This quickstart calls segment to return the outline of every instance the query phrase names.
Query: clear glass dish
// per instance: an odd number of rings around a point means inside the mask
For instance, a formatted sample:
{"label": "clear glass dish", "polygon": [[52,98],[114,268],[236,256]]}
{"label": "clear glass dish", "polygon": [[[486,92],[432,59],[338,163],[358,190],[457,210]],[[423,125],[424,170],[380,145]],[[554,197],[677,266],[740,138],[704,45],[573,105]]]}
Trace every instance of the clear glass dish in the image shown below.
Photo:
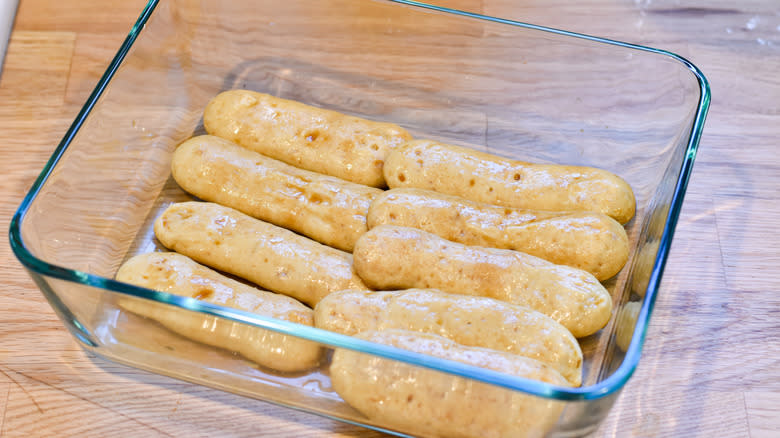
{"label": "clear glass dish", "polygon": [[[185,312],[258,327],[399,362],[428,372],[461,376],[459,382],[491,385],[497,398],[524,395],[540,405],[562,407],[531,422],[526,435],[581,436],[596,429],[636,367],[686,189],[710,99],[708,82],[690,62],[665,51],[406,1],[290,1],[280,2],[157,1],[151,0],[13,218],[10,231],[11,247],[72,334],[92,353],[128,365],[392,433],[416,435],[420,431],[368,420],[341,400],[331,387],[326,363],[312,372],[290,375],[263,370],[235,354],[192,342],[121,308],[121,300],[147,300]],[[623,177],[634,187],[638,211],[627,227],[633,253],[623,271],[605,283],[615,302],[613,318],[602,331],[580,340],[585,359],[582,387],[563,388],[362,341],[333,333],[137,287],[111,280],[124,259],[158,249],[150,224],[171,201],[190,199],[170,177],[170,157],[178,143],[203,131],[201,115],[207,101],[222,90],[247,88],[363,117],[401,124],[416,137],[436,139],[527,161],[599,166]]]}

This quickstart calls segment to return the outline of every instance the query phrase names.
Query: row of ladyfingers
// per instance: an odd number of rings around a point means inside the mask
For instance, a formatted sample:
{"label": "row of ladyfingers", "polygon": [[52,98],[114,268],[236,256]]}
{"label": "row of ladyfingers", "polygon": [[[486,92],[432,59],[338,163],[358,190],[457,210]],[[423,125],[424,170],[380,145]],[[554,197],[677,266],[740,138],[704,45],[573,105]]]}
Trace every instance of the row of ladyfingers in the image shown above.
{"label": "row of ladyfingers", "polygon": [[[142,254],[127,261],[117,274],[117,279],[154,289],[324,329],[558,385],[581,385],[582,354],[575,337],[587,336],[605,325],[611,314],[611,297],[599,282],[616,274],[628,258],[628,241],[622,225],[632,217],[635,203],[629,186],[613,174],[593,168],[528,164],[429,141],[414,141],[401,127],[359,119],[240,89],[218,95],[205,110],[204,123],[209,134],[186,141],[175,152],[172,165],[174,179],[186,191],[208,202],[174,203],[155,222],[155,234],[162,244],[177,253]],[[448,404],[433,395],[456,385],[459,378],[387,361],[380,367],[366,355],[337,349],[329,366],[333,385],[342,398],[370,418],[386,420],[403,430],[413,426],[441,436],[476,436],[492,430],[501,436],[531,429],[524,422],[555,421],[557,405],[514,394],[522,400],[500,399],[498,388],[477,384],[466,397],[453,396]],[[263,366],[280,371],[302,371],[316,366],[322,358],[321,346],[313,342],[215,318],[172,310],[153,303],[128,300],[122,306],[197,341],[234,351]],[[199,263],[244,279],[276,293],[262,291],[219,274]],[[470,402],[498,414],[481,419],[467,413]],[[383,385],[401,379],[420,382],[417,386]],[[468,418],[448,424],[440,416]],[[380,404],[372,394],[386,393]]]}

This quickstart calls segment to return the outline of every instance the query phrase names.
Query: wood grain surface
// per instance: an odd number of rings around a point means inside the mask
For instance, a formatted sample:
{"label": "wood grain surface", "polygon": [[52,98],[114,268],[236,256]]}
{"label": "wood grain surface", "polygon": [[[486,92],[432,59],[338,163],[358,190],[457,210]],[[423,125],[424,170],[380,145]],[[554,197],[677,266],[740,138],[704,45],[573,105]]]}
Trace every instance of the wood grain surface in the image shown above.
{"label": "wood grain surface", "polygon": [[[713,102],[639,367],[596,436],[776,437],[780,428],[780,242],[776,228],[780,220],[780,42],[780,5],[777,1],[673,0],[438,0],[437,4],[668,49],[688,58],[702,69],[712,84]],[[330,420],[121,366],[86,354],[70,336],[5,243],[0,250],[0,437],[42,436],[227,436],[368,437],[380,434]],[[20,4],[0,83],[0,229],[7,230],[11,216],[143,7],[143,0],[26,0]]]}

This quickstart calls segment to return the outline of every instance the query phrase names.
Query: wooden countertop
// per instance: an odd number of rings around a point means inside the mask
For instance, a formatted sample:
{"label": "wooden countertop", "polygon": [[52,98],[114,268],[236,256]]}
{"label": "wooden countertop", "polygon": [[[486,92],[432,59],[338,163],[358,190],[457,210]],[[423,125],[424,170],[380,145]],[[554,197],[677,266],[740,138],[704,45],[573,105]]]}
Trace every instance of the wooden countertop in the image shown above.
{"label": "wooden countertop", "polygon": [[[673,0],[523,0],[439,0],[438,4],[668,49],[685,56],[701,68],[711,81],[713,100],[641,362],[597,436],[775,437],[780,429],[780,236],[780,89],[780,5],[777,1]],[[69,335],[5,243],[0,249],[0,436],[263,436],[336,437],[380,435],[356,427],[117,365],[86,354]],[[0,83],[0,229],[6,230],[11,216],[141,10],[143,0],[29,0],[21,2]]]}

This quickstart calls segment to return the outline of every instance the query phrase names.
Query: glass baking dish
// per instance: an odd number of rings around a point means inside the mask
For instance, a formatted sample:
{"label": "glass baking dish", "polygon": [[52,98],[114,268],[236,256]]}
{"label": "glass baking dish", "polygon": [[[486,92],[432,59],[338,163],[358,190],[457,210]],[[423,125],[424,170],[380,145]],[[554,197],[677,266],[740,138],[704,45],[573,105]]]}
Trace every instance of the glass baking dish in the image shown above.
{"label": "glass baking dish", "polygon": [[[513,411],[527,436],[580,436],[596,430],[636,367],[686,189],[710,100],[708,81],[693,64],[670,52],[407,1],[326,1],[289,0],[282,2],[157,1],[151,0],[12,219],[10,245],[68,329],[86,350],[105,358],[154,372],[397,434],[425,434],[415,427],[369,420],[343,402],[330,385],[327,362],[309,373],[282,374],[259,368],[236,354],[196,343],[121,309],[126,300],[148,301],[199,317],[258,327],[378,358],[419,373],[420,379],[485,389],[494,396],[529,408]],[[171,178],[170,158],[178,143],[203,132],[202,111],[209,99],[222,91],[236,88],[250,89],[371,119],[398,123],[417,137],[439,140],[526,161],[596,166],[619,174],[633,186],[637,201],[637,214],[626,226],[633,254],[619,275],[605,282],[616,306],[606,328],[580,341],[585,360],[582,387],[564,388],[364,341],[313,328],[112,281],[121,262],[136,254],[163,249],[153,238],[152,222],[169,203],[190,199]]]}

